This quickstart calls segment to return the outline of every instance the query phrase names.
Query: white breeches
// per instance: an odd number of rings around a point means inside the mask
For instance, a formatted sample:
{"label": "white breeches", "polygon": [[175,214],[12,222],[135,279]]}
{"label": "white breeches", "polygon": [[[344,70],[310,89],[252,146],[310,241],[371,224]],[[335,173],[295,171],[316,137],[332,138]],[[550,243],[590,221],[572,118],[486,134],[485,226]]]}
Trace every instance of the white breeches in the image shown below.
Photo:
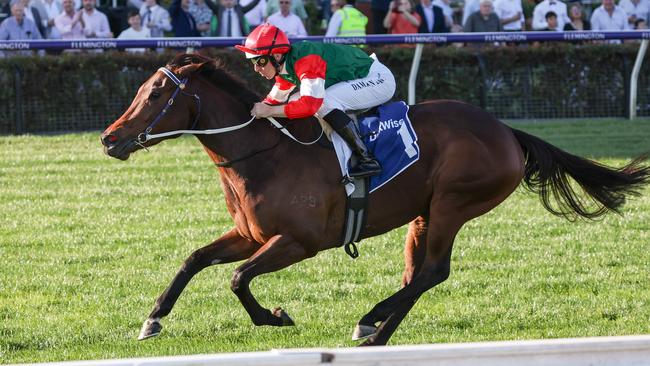
{"label": "white breeches", "polygon": [[[390,100],[394,94],[396,86],[394,77],[391,71],[379,61],[375,60],[369,70],[369,74],[363,78],[341,82],[333,85],[326,89],[323,104],[317,112],[315,116],[321,118],[334,109],[338,109],[342,111],[359,110],[370,108],[386,102]],[[300,96],[299,92],[290,95],[289,101],[297,100]]]}
{"label": "white breeches", "polygon": [[369,74],[363,78],[341,82],[333,85],[326,89],[323,104],[316,114],[318,117],[322,118],[335,108],[345,112],[351,110],[360,110],[370,108],[379,105],[388,101],[393,97],[396,87],[395,79],[391,71],[379,61],[375,60],[369,70]]}

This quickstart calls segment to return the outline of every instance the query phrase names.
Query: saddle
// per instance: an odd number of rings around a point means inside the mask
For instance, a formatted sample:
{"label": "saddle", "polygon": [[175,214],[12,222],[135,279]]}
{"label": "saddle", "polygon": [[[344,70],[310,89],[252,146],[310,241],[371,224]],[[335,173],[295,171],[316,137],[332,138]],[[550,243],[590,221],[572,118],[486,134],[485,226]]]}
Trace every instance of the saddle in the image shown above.
{"label": "saddle", "polygon": [[352,159],[356,159],[351,150],[338,134],[332,130],[326,122],[319,119],[325,133],[332,142],[338,158],[347,195],[346,213],[342,238],[342,243],[347,254],[354,258],[358,257],[358,251],[355,244],[360,239],[367,215],[367,205],[369,194],[373,192],[394,178],[418,160],[420,151],[417,142],[417,136],[408,117],[408,105],[402,101],[386,104],[360,112],[356,115],[360,131],[366,145],[382,165],[382,173],[368,178],[350,178],[347,174],[348,164]]}

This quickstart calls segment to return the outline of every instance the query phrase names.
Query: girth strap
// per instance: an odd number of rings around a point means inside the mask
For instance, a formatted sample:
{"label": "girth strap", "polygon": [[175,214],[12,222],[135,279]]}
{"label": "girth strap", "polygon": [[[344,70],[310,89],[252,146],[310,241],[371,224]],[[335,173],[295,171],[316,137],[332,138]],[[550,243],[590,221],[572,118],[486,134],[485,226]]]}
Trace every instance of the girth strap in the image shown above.
{"label": "girth strap", "polygon": [[347,254],[355,260],[359,255],[355,242],[358,242],[367,218],[367,204],[368,200],[370,177],[365,178],[352,178],[355,188],[351,195],[347,198],[346,211],[343,232],[343,242],[344,248]]}

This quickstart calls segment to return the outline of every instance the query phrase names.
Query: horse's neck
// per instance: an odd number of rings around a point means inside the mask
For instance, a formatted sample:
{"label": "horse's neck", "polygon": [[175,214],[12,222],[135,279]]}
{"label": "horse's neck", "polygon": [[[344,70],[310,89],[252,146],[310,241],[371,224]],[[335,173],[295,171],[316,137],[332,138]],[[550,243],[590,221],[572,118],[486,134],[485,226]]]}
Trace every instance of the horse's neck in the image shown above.
{"label": "horse's neck", "polygon": [[[220,134],[210,135],[197,135],[212,160],[216,163],[223,163],[242,158],[260,150],[270,147],[277,142],[278,135],[266,120],[254,120],[249,125],[237,130]],[[200,129],[208,129],[221,128],[241,124],[251,119],[250,108],[221,90],[216,90],[210,99],[204,102],[205,106],[199,125]],[[222,169],[222,174],[248,176],[259,171],[265,167],[260,165],[256,155],[248,159],[237,162],[226,169]],[[252,166],[251,162],[258,166]]]}

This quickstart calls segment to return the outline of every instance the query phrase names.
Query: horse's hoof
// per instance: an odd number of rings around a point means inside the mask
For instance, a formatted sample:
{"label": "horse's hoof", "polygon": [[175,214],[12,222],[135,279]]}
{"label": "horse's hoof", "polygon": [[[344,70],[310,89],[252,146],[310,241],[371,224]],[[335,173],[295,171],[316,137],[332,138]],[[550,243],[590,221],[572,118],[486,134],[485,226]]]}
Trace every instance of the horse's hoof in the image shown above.
{"label": "horse's hoof", "polygon": [[294,326],[295,324],[294,322],[289,316],[286,312],[279,307],[277,307],[273,309],[272,314],[276,317],[280,318],[282,322],[281,322],[280,326]]}
{"label": "horse's hoof", "polygon": [[138,337],[138,340],[144,340],[159,335],[162,329],[162,325],[160,323],[159,318],[152,319],[148,318],[143,324],[142,328]]}
{"label": "horse's hoof", "polygon": [[352,336],[352,340],[354,341],[364,339],[369,337],[377,333],[377,327],[375,326],[371,326],[359,324],[357,324],[355,328]]}

